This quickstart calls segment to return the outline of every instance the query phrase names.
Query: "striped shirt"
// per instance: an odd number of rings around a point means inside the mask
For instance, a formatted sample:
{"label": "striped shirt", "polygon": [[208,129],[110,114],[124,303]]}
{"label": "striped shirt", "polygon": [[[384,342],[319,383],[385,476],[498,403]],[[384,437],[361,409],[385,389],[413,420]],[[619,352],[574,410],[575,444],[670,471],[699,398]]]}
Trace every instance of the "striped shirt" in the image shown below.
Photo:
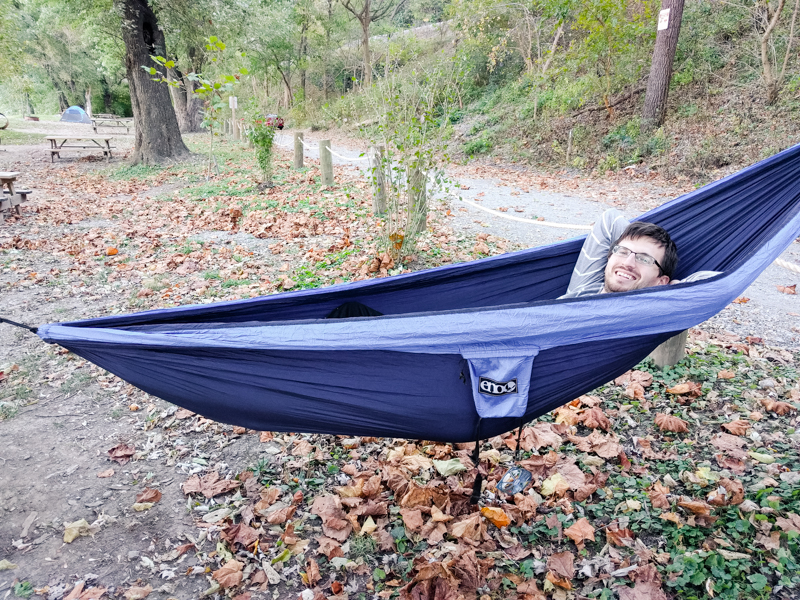
{"label": "striped shirt", "polygon": [[[608,252],[614,242],[618,240],[630,222],[619,210],[613,208],[605,211],[599,221],[594,226],[583,245],[570,280],[567,293],[558,298],[574,298],[598,294],[602,292],[604,285],[604,273],[607,262]],[[680,281],[687,282],[700,280],[719,274],[713,271],[698,271]],[[670,283],[679,283],[676,279]]]}

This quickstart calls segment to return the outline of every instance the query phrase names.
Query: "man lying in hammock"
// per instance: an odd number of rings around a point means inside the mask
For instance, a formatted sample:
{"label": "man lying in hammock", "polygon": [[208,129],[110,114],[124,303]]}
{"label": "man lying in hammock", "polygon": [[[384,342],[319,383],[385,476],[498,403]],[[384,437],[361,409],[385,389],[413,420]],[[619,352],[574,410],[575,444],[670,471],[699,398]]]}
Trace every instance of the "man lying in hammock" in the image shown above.
{"label": "man lying in hammock", "polygon": [[[574,298],[602,293],[623,292],[680,282],[671,279],[678,262],[677,248],[666,230],[656,224],[640,222],[629,222],[618,209],[608,209],[595,225],[585,241],[571,277],[567,293],[559,298]],[[699,271],[681,281],[695,281],[718,274],[710,271]]]}

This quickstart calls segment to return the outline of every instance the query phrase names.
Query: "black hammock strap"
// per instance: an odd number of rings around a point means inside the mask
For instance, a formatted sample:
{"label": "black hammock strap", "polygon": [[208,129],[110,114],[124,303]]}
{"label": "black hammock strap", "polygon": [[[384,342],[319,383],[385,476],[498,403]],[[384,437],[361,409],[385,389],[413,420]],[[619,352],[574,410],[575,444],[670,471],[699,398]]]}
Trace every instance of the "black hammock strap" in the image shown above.
{"label": "black hammock strap", "polygon": [[4,323],[25,329],[34,334],[36,334],[39,328],[29,326],[21,323],[16,322],[6,318],[0,317],[0,323]]}

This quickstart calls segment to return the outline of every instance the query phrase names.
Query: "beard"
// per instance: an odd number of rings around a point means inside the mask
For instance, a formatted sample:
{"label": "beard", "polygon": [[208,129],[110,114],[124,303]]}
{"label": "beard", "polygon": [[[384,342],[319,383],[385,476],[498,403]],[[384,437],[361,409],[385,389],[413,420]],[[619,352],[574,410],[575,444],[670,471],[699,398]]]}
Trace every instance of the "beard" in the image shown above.
{"label": "beard", "polygon": [[[612,265],[609,263],[606,268],[605,275],[604,292],[608,293],[623,292],[631,291],[655,285],[655,282],[651,282],[642,277],[641,274],[619,265]],[[624,279],[615,274],[615,271],[629,274],[632,279]]]}

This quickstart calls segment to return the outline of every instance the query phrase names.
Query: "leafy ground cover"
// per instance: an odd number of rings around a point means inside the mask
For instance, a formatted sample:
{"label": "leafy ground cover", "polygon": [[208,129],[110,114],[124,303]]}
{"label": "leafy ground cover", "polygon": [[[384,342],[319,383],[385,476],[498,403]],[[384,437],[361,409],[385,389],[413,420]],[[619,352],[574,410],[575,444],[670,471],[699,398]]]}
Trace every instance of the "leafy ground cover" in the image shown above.
{"label": "leafy ground cover", "polygon": [[[798,355],[751,338],[706,333],[702,327],[691,332],[690,354],[678,366],[661,372],[646,361],[632,371],[515,432],[480,443],[480,461],[473,462],[474,445],[252,431],[214,422],[149,396],[64,350],[42,344],[21,331],[1,331],[11,356],[0,364],[0,427],[6,440],[0,489],[0,589],[18,597],[77,598],[296,598],[318,600],[501,598],[538,599],[795,598],[800,592],[800,460]],[[100,166],[100,161],[83,160],[35,170],[36,204],[0,236],[0,283],[7,306],[51,320],[68,320],[132,310],[238,298],[380,276],[506,251],[511,244],[486,234],[467,236],[451,229],[448,205],[436,204],[419,252],[396,265],[378,252],[379,227],[369,215],[368,193],[357,171],[339,173],[334,188],[321,187],[316,166],[294,172],[283,155],[275,168],[277,187],[258,194],[252,155],[232,143],[220,150],[221,175],[207,178],[203,162],[156,169]],[[531,484],[514,496],[498,491],[500,478],[516,463],[533,473]],[[469,502],[477,472],[485,479],[479,504]]]}

